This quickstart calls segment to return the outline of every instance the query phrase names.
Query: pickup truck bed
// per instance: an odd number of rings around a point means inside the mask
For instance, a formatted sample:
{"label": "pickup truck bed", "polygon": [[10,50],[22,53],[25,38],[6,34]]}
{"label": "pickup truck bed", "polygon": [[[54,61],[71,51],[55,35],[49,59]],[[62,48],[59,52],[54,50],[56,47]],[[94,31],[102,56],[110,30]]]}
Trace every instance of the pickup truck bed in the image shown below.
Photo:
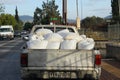
{"label": "pickup truck bed", "polygon": [[[24,54],[26,54],[28,59],[28,63],[26,67],[25,66],[22,68],[23,70],[22,74],[24,75],[23,77],[27,76],[27,77],[31,75],[31,71],[33,75],[34,71],[36,75],[41,78],[40,74],[41,74],[42,71],[42,78],[51,78],[49,77],[48,76],[52,71],[52,74],[56,74],[56,76],[57,78],[59,74],[65,72],[70,73],[74,73],[74,76],[71,75],[70,77],[73,78],[83,78],[85,74],[92,74],[92,77],[96,79],[99,78],[101,72],[100,72],[101,70],[96,67],[95,64],[95,56],[96,54],[94,50],[49,50],[45,49],[41,50],[33,49],[28,50],[29,53],[24,52],[26,53]],[[78,71],[80,75],[78,77]],[[62,78],[61,76],[60,78]],[[47,77],[46,75],[47,74]]]}

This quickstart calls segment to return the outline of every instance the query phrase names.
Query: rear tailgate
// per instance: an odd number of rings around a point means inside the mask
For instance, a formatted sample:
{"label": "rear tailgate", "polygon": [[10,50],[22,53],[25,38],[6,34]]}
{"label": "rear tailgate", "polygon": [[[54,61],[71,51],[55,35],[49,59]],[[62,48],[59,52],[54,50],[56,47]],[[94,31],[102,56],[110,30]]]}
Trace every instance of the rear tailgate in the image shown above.
{"label": "rear tailgate", "polygon": [[28,57],[28,67],[36,67],[37,70],[37,68],[39,69],[52,70],[50,69],[57,70],[73,70],[80,69],[84,70],[89,69],[93,69],[94,65],[94,54],[92,50],[49,50],[43,49],[45,50],[29,50]]}

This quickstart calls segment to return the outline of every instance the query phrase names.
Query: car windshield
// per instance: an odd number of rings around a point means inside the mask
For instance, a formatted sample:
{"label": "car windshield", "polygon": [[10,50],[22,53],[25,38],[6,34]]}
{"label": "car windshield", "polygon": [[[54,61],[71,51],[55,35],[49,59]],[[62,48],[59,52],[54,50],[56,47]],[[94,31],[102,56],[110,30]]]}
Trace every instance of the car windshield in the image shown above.
{"label": "car windshield", "polygon": [[9,32],[10,30],[10,28],[0,28],[0,32]]}

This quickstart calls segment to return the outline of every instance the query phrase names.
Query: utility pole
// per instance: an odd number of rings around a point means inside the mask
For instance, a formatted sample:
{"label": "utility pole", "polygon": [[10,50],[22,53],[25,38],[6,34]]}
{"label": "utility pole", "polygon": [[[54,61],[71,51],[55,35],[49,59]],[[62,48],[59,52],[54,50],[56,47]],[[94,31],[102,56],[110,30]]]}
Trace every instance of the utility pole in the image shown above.
{"label": "utility pole", "polygon": [[63,19],[65,26],[67,23],[67,0],[63,0]]}
{"label": "utility pole", "polygon": [[80,29],[80,21],[78,9],[78,0],[76,0],[76,8],[77,14],[76,23],[77,29]]}
{"label": "utility pole", "polygon": [[120,0],[118,0],[118,4],[119,10],[119,17],[120,15]]}

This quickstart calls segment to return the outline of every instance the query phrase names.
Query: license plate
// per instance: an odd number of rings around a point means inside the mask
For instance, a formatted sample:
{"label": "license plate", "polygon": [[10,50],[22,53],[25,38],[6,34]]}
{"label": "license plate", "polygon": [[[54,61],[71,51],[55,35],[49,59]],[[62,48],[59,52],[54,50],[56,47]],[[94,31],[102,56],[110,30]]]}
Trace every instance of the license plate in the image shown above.
{"label": "license plate", "polygon": [[77,78],[77,76],[76,72],[47,72],[48,78],[60,78],[58,79],[63,78]]}

